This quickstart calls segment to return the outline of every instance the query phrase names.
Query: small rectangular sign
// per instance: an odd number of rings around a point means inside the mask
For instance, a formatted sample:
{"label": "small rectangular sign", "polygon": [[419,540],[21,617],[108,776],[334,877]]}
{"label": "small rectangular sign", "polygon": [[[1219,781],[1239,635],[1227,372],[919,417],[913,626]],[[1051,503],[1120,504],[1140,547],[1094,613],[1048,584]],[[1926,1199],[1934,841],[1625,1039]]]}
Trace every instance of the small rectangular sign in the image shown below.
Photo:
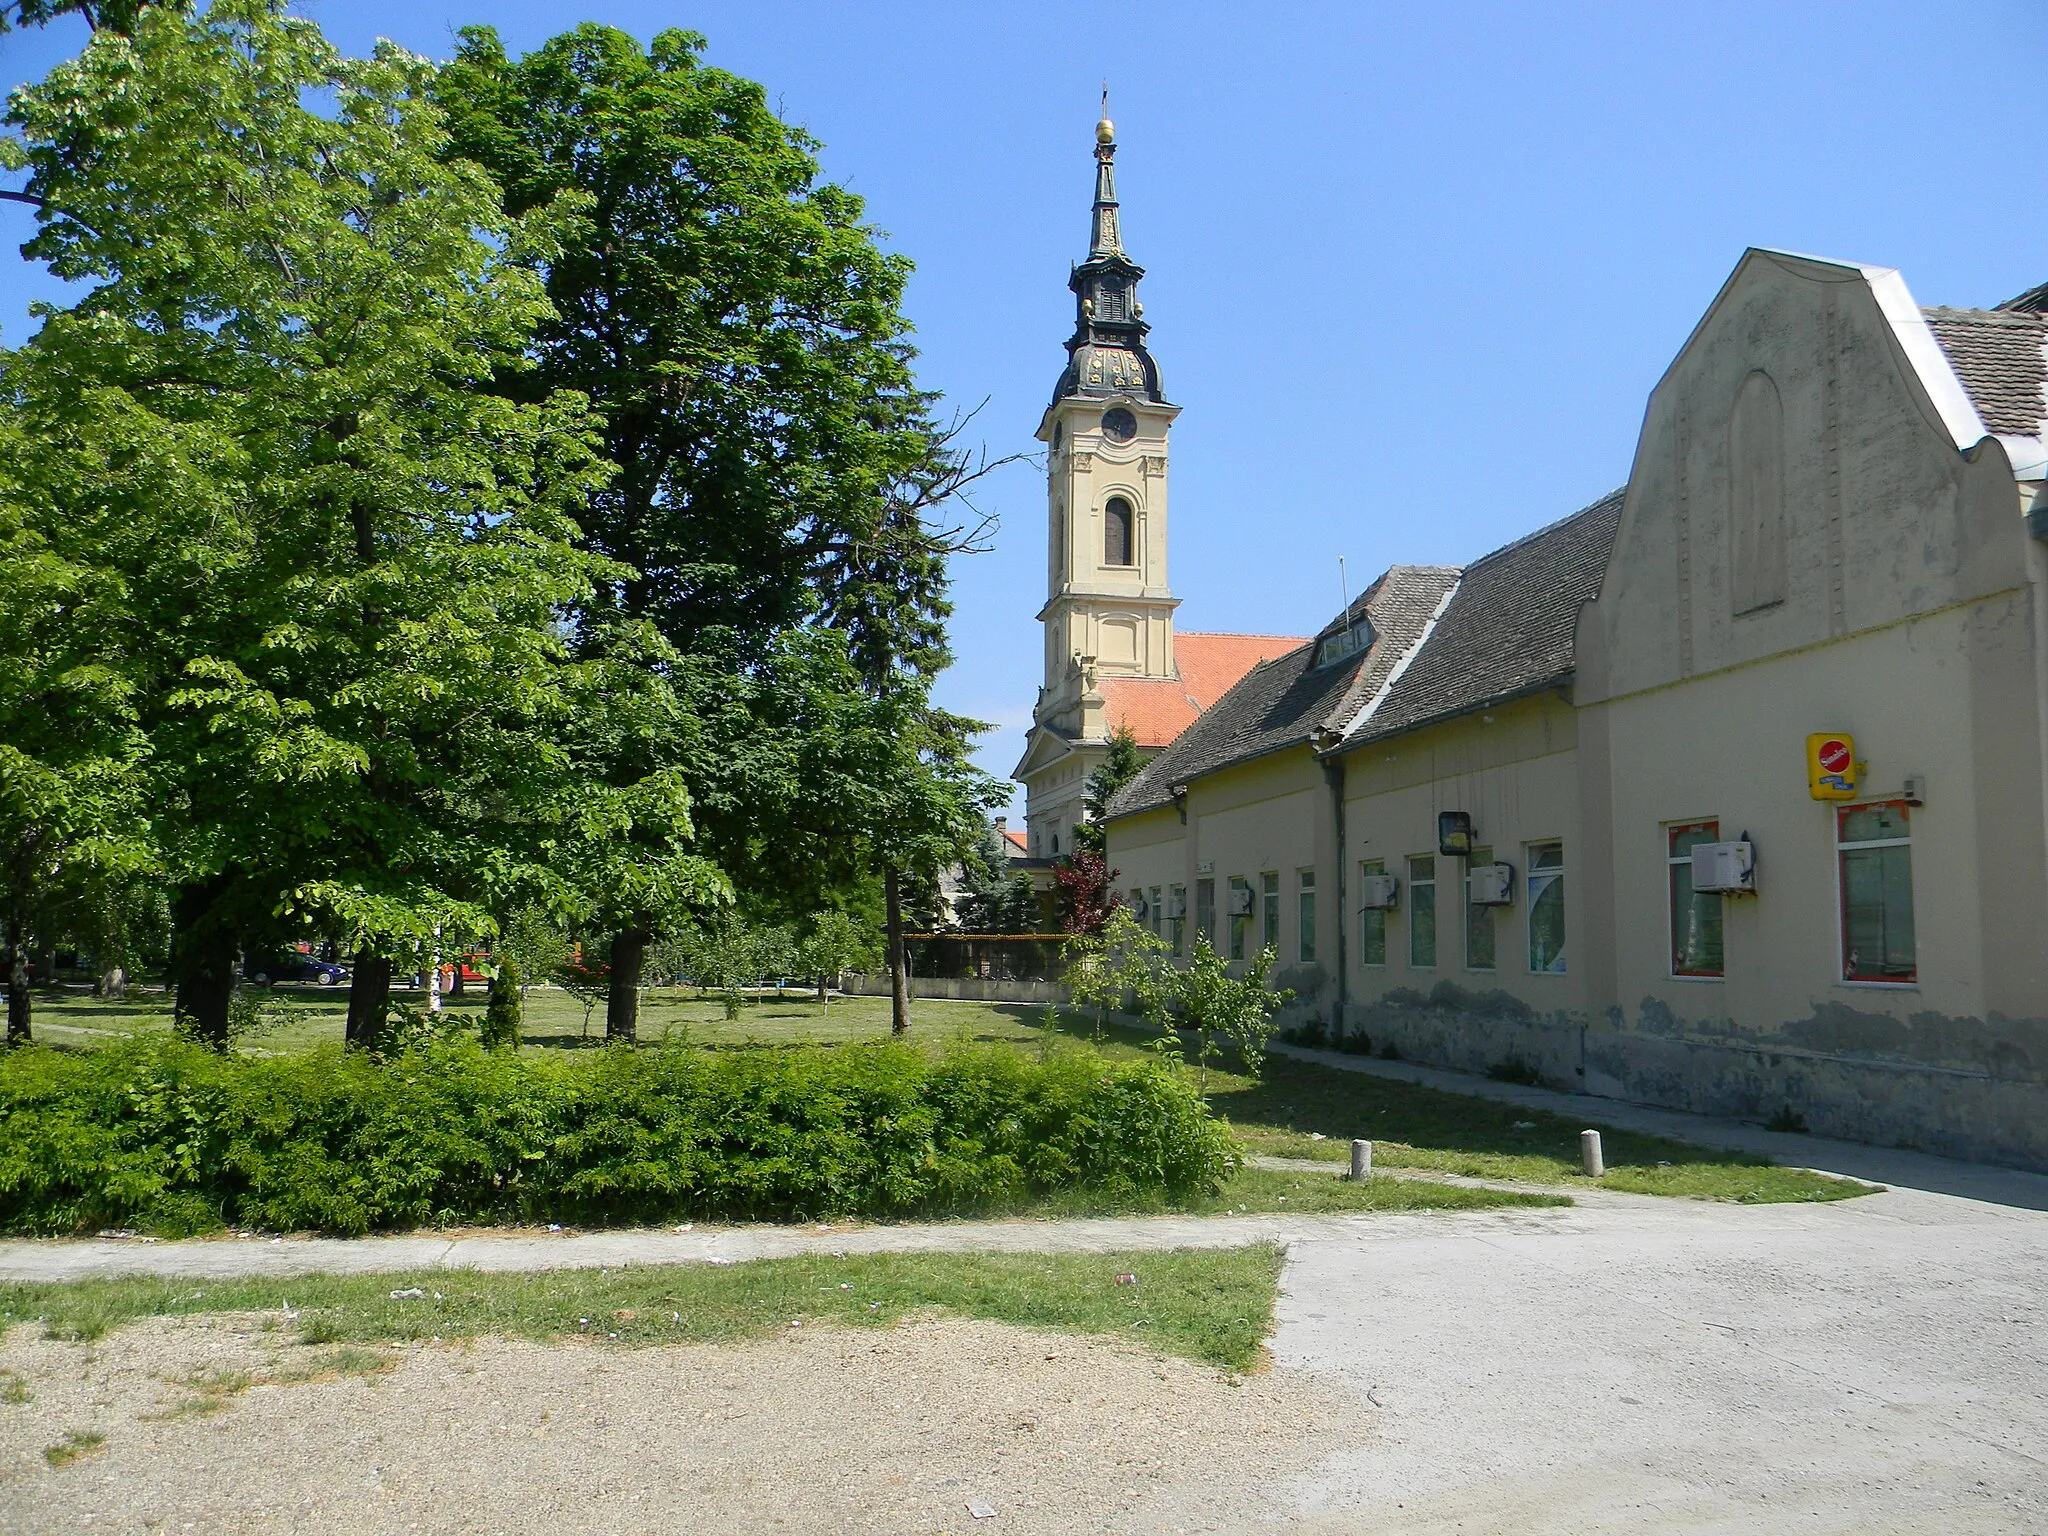
{"label": "small rectangular sign", "polygon": [[1838,731],[1810,734],[1805,741],[1810,797],[1821,801],[1854,799],[1858,793],[1855,745],[1852,735]]}

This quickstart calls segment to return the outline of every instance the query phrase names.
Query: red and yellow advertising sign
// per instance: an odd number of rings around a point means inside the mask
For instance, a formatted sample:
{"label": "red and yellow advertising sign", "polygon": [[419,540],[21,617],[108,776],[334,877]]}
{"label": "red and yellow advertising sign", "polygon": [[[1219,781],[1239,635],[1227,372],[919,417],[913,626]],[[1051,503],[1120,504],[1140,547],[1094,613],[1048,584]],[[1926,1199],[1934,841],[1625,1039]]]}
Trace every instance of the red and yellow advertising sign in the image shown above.
{"label": "red and yellow advertising sign", "polygon": [[1814,800],[1853,800],[1858,794],[1854,738],[1847,733],[1825,732],[1808,735],[1806,740],[1809,793]]}

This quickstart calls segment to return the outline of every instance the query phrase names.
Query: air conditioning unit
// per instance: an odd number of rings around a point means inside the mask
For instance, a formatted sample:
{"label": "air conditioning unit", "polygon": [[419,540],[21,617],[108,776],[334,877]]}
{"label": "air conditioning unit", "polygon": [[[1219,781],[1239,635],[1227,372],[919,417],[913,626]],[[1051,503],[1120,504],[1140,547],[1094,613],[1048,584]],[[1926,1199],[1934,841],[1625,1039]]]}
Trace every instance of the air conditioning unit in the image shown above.
{"label": "air conditioning unit", "polygon": [[1754,843],[1745,838],[1733,841],[1696,844],[1692,850],[1692,886],[1696,892],[1746,893],[1755,894],[1756,888]]}
{"label": "air conditioning unit", "polygon": [[1184,919],[1187,914],[1187,897],[1184,891],[1177,891],[1170,894],[1167,900],[1167,916],[1172,919]]}
{"label": "air conditioning unit", "polygon": [[1248,888],[1238,888],[1230,891],[1228,895],[1227,912],[1229,916],[1250,916],[1253,911],[1253,892]]}
{"label": "air conditioning unit", "polygon": [[1362,875],[1360,886],[1360,904],[1362,908],[1377,910],[1393,909],[1398,906],[1399,876],[1383,873]]}
{"label": "air conditioning unit", "polygon": [[1472,905],[1510,905],[1513,901],[1515,871],[1513,865],[1503,862],[1473,866],[1470,872],[1469,900]]}
{"label": "air conditioning unit", "polygon": [[1141,895],[1137,895],[1132,898],[1130,905],[1134,916],[1142,921],[1149,917],[1150,913],[1149,902]]}

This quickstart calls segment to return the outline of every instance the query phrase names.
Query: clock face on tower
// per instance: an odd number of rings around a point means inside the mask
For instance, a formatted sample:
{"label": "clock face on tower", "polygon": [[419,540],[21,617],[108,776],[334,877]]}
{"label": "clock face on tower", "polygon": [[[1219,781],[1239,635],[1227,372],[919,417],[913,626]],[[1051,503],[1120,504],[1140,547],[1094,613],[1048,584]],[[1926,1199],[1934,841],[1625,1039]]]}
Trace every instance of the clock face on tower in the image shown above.
{"label": "clock face on tower", "polygon": [[1118,443],[1129,442],[1134,436],[1137,429],[1136,419],[1130,411],[1121,407],[1116,407],[1104,413],[1101,419],[1101,428],[1106,437]]}

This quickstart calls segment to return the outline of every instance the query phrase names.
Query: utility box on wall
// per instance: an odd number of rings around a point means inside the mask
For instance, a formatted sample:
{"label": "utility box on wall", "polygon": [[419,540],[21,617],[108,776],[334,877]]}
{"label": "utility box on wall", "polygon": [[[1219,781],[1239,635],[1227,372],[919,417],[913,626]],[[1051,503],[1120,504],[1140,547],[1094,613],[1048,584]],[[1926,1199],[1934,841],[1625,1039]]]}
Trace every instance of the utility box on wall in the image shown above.
{"label": "utility box on wall", "polygon": [[1754,845],[1746,838],[1733,841],[1697,844],[1692,851],[1692,889],[1704,893],[1754,894],[1756,890]]}
{"label": "utility box on wall", "polygon": [[1360,886],[1360,904],[1363,908],[1373,910],[1388,910],[1398,906],[1399,876],[1381,873],[1361,876]]}
{"label": "utility box on wall", "polygon": [[1469,900],[1474,905],[1498,906],[1512,904],[1515,872],[1512,864],[1498,862],[1474,866],[1470,872]]}

